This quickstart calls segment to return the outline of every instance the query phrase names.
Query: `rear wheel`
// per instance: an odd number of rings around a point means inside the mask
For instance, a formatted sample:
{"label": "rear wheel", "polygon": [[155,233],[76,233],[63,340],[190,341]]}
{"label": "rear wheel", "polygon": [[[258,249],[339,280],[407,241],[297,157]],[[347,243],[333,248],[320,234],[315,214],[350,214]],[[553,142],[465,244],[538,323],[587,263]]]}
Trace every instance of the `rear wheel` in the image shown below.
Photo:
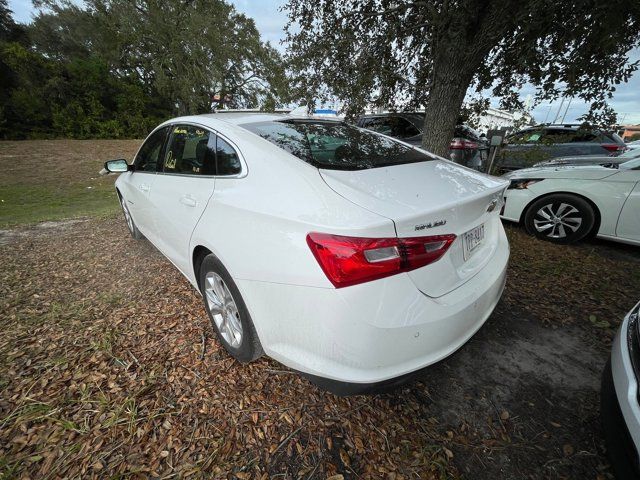
{"label": "rear wheel", "polygon": [[245,304],[236,285],[224,266],[212,253],[204,258],[199,273],[200,287],[202,292],[207,313],[220,341],[229,354],[242,363],[253,361],[260,357],[263,353],[255,328]]}
{"label": "rear wheel", "polygon": [[591,232],[595,224],[595,213],[593,207],[583,198],[569,194],[553,194],[535,201],[530,205],[526,212],[524,221],[527,232],[539,238],[556,243],[566,244],[580,241]]}
{"label": "rear wheel", "polygon": [[126,203],[126,201],[123,197],[119,195],[121,205],[127,226],[130,232],[131,236],[135,239],[142,239],[143,236],[136,226]]}

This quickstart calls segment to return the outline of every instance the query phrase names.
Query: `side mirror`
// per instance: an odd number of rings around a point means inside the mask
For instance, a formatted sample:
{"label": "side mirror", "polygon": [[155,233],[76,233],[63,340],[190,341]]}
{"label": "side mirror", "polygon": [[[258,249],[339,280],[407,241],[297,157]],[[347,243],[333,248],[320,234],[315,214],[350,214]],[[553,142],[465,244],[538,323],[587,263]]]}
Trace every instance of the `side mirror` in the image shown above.
{"label": "side mirror", "polygon": [[117,160],[112,160],[105,162],[104,168],[107,173],[120,173],[125,172],[129,170],[129,165],[125,159],[115,159]]}

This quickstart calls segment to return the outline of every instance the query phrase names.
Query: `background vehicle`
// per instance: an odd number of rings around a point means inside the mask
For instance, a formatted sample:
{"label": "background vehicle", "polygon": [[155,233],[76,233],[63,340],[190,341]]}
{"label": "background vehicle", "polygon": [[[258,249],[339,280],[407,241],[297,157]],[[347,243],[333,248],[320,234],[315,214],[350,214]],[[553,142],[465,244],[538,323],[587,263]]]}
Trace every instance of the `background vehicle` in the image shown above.
{"label": "background vehicle", "polygon": [[610,358],[605,367],[602,378],[601,397],[601,414],[608,453],[618,479],[640,478],[640,394],[638,386],[640,379],[640,303],[638,303],[625,318],[614,339]]}
{"label": "background vehicle", "polygon": [[224,348],[239,361],[250,361],[265,353],[327,387],[346,393],[366,390],[373,384],[408,374],[448,356],[470,338],[483,324],[499,300],[504,285],[509,248],[498,213],[506,181],[468,170],[378,134],[335,121],[266,114],[225,114],[180,117],[159,126],[145,141],[130,168],[122,159],[106,163],[107,170],[124,172],[115,183],[132,236],[146,236],[203,295],[207,312]]}
{"label": "background vehicle", "polygon": [[505,196],[505,204],[502,217],[507,220],[522,223],[529,233],[543,239],[558,243],[572,243],[591,235],[640,246],[640,159],[634,159],[616,166],[609,167],[597,166],[576,166],[542,167],[519,170],[503,176],[511,182]]}
{"label": "background vehicle", "polygon": [[576,124],[549,124],[527,128],[514,133],[507,137],[496,161],[496,168],[499,173],[530,167],[537,163],[557,157],[591,155],[599,155],[614,156],[623,153],[626,149],[624,142],[617,134]]}
{"label": "background vehicle", "polygon": [[601,166],[617,165],[636,158],[640,158],[640,149],[632,150],[630,149],[620,155],[614,157],[610,156],[589,155],[569,157],[560,157],[536,164],[533,166],[536,167],[570,165],[603,165]]}
{"label": "background vehicle", "polygon": [[[405,112],[401,113],[389,113],[365,115],[358,118],[357,125],[401,140],[420,147],[422,143],[422,137],[424,125],[424,114],[417,112]],[[450,146],[449,155],[451,160],[462,165],[479,170],[483,170],[489,148],[486,139],[481,137],[478,132],[465,125],[457,125]]]}
{"label": "background vehicle", "polygon": [[627,148],[632,149],[640,149],[640,140],[636,140],[626,144]]}

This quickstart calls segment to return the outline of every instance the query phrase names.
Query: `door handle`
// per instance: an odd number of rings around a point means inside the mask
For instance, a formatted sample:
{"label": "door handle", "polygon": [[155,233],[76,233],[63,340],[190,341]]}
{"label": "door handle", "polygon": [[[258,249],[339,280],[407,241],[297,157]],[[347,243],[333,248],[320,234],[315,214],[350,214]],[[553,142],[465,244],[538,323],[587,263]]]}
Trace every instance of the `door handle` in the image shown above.
{"label": "door handle", "polygon": [[150,185],[146,184],[140,184],[139,187],[140,190],[144,192],[148,192],[150,189]]}
{"label": "door handle", "polygon": [[195,207],[197,206],[197,202],[195,198],[190,195],[185,195],[180,198],[180,202],[185,205],[191,207]]}

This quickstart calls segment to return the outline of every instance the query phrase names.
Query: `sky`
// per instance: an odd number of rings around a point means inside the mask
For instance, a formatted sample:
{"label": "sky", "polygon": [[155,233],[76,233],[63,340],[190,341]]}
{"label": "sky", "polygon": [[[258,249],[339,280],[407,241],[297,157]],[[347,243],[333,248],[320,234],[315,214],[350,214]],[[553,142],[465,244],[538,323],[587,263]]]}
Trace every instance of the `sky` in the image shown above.
{"label": "sky", "polygon": [[[279,9],[285,0],[231,0],[237,10],[254,19],[263,40],[268,41],[280,51],[284,51],[284,46],[280,42],[284,36],[284,27],[287,21],[286,14]],[[619,85],[610,103],[618,115],[618,122],[628,124],[640,124],[640,70],[634,74],[628,83]],[[550,104],[546,103],[537,106],[532,112],[536,122],[553,122],[559,111],[558,122],[563,117],[567,104],[566,102],[560,111],[561,102],[559,100]],[[35,10],[30,0],[9,0],[9,5],[14,14],[14,19],[19,22],[24,23],[30,22]],[[587,111],[588,105],[575,98],[570,105],[563,122],[574,122]],[[526,87],[520,92],[523,99],[529,94],[534,94],[533,87]],[[640,49],[632,53],[633,59],[640,59]],[[492,106],[497,107],[499,102],[492,100]]]}

